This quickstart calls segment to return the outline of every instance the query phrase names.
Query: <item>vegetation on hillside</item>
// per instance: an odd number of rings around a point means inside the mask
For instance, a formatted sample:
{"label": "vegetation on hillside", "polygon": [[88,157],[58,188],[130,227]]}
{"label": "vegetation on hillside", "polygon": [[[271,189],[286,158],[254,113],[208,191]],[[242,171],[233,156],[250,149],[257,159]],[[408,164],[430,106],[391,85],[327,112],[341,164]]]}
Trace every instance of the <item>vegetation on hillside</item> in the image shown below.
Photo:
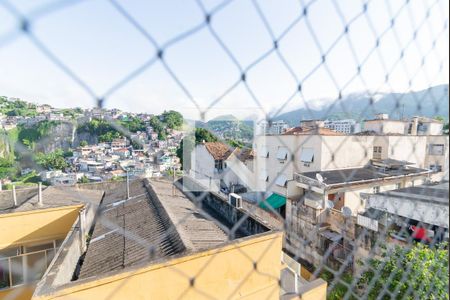
{"label": "vegetation on hillside", "polygon": [[14,98],[8,98],[4,96],[0,96],[0,113],[1,113],[8,116],[27,116],[31,117],[37,115],[36,109],[36,105]]}
{"label": "vegetation on hillside", "polygon": [[114,139],[122,136],[120,132],[116,129],[106,120],[93,119],[90,121],[85,123],[77,128],[77,133],[88,133],[92,136],[97,136],[99,142],[110,142]]}
{"label": "vegetation on hillside", "polygon": [[46,169],[53,170],[63,170],[69,166],[65,158],[72,155],[72,153],[70,152],[65,152],[60,149],[50,153],[44,153],[40,152],[36,154],[35,159],[36,163]]}
{"label": "vegetation on hillside", "polygon": [[17,126],[18,141],[19,141],[25,146],[34,151],[36,142],[37,142],[44,137],[47,137],[52,128],[56,127],[58,125],[62,123],[58,121],[49,121],[45,120],[41,121],[34,126],[30,127],[21,125]]}

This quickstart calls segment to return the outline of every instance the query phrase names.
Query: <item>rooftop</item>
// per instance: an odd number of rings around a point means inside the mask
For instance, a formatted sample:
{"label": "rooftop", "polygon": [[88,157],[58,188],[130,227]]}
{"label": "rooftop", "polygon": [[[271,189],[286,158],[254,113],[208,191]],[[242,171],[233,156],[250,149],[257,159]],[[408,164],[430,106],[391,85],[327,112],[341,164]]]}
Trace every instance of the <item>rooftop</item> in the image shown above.
{"label": "rooftop", "polygon": [[14,208],[13,205],[11,191],[9,197],[2,197],[0,200],[0,206],[4,209],[0,209],[0,214],[8,213],[29,211],[33,210],[59,207],[63,206],[80,205],[88,203],[93,203],[97,205],[99,204],[103,196],[103,191],[91,190],[75,187],[64,187],[50,186],[42,189],[42,204],[38,204],[38,189],[29,189],[28,194],[24,196],[22,201],[20,201],[18,206]]}
{"label": "rooftop", "polygon": [[126,195],[114,195],[114,193],[101,204],[98,218],[80,271],[79,278],[85,278],[102,274],[111,271],[122,269],[144,261],[152,260],[181,253],[184,249],[166,233],[165,218],[159,213],[157,205],[150,198],[144,185],[143,181],[134,181],[130,188],[130,199],[125,201]]}
{"label": "rooftop", "polygon": [[448,206],[449,202],[449,182],[445,181],[437,184],[430,184],[411,187],[403,188],[395,190],[378,193],[378,195],[393,198],[397,198],[408,199],[414,201],[418,201],[422,202],[438,204]]}
{"label": "rooftop", "polygon": [[343,136],[346,134],[339,132],[335,131],[328,128],[322,127],[317,127],[313,128],[309,127],[300,127],[300,126],[289,129],[281,135],[316,135],[337,136]]}
{"label": "rooftop", "polygon": [[130,199],[126,200],[126,195],[122,192],[113,196],[106,196],[99,209],[99,215],[96,222],[79,275],[80,279],[96,276],[144,263],[159,261],[174,256],[182,255],[212,248],[224,244],[233,239],[245,236],[239,229],[231,239],[227,232],[232,226],[217,213],[203,204],[201,209],[182,192],[174,186],[172,182],[165,179],[153,179],[151,180],[136,180],[132,182],[130,189]]}
{"label": "rooftop", "polygon": [[234,151],[234,148],[231,147],[221,142],[206,142],[204,144],[208,152],[212,155],[215,160],[224,160],[228,158]]}
{"label": "rooftop", "polygon": [[387,213],[403,217],[410,220],[414,220],[428,224],[439,226],[445,228],[449,228],[449,196],[448,198],[449,185],[448,181],[435,184],[426,184],[418,186],[404,188],[373,194],[361,194],[362,197],[367,199],[367,204],[372,210],[364,215],[374,219],[380,220],[383,215]]}
{"label": "rooftop", "polygon": [[365,166],[367,167],[332,170],[326,171],[310,172],[298,173],[299,175],[313,180],[313,181],[318,181],[317,176],[318,173],[323,179],[322,183],[329,186],[338,186],[346,184],[353,184],[362,183],[370,181],[376,181],[401,176],[401,177],[406,176],[423,175],[431,173],[429,170],[412,167],[410,166],[392,169],[377,168],[372,166]]}

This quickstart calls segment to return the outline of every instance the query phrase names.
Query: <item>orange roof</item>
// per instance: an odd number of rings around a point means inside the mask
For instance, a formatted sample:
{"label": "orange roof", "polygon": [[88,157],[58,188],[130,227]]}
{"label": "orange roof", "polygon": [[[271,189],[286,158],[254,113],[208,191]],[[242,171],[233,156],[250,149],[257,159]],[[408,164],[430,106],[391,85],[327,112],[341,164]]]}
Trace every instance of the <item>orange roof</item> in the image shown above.
{"label": "orange roof", "polygon": [[226,159],[236,150],[223,143],[219,142],[206,142],[204,144],[208,152],[212,155],[215,160],[222,160]]}
{"label": "orange roof", "polygon": [[247,160],[251,160],[254,158],[255,154],[255,152],[250,148],[245,148],[243,149],[237,149],[237,157],[243,162],[245,162]]}

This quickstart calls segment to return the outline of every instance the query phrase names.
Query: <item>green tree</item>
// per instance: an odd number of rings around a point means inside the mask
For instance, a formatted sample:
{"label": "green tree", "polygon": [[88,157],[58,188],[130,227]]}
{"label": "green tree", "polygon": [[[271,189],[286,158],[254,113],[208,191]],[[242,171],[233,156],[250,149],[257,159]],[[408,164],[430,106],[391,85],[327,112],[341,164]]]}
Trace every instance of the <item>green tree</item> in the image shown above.
{"label": "green tree", "polygon": [[145,122],[138,118],[133,117],[124,121],[122,121],[118,124],[120,125],[127,129],[128,131],[133,132],[141,131],[145,131],[146,127]]}
{"label": "green tree", "polygon": [[206,129],[202,128],[196,128],[195,133],[195,141],[197,144],[203,142],[203,141],[208,142],[217,142],[218,140],[218,138],[216,136]]}
{"label": "green tree", "polygon": [[0,179],[6,178],[10,178],[14,176],[15,176],[18,171],[17,168],[16,168],[13,160],[4,158],[0,158]]}
{"label": "green tree", "polygon": [[162,115],[163,121],[167,126],[168,128],[173,129],[180,129],[183,123],[183,117],[180,113],[176,111],[171,110],[169,111],[164,111]]}
{"label": "green tree", "polygon": [[84,147],[88,145],[87,141],[83,140],[80,142],[80,146],[83,147]]}
{"label": "green tree", "polygon": [[244,148],[245,147],[244,143],[243,143],[240,141],[235,140],[231,139],[230,139],[226,141],[228,142],[227,143],[232,147]]}
{"label": "green tree", "polygon": [[[187,136],[180,142],[180,146],[178,147],[176,151],[176,155],[180,160],[181,166],[183,170],[189,170],[191,167],[191,163],[190,156],[192,151],[193,151],[195,144],[194,140],[192,136]],[[186,158],[185,160],[184,154],[186,154]]]}
{"label": "green tree", "polygon": [[83,183],[88,183],[90,182],[87,176],[85,176],[81,177],[78,181],[78,183],[85,184]]}
{"label": "green tree", "polygon": [[163,130],[164,129],[164,125],[160,120],[158,116],[153,116],[149,121],[150,127],[151,125],[155,132],[159,132]]}
{"label": "green tree", "polygon": [[47,169],[58,170],[62,170],[69,166],[67,162],[64,157],[64,152],[61,150],[56,150],[56,151],[46,154],[41,152],[37,153],[35,159],[37,164]]}
{"label": "green tree", "polygon": [[[368,295],[368,299],[376,299],[385,287],[391,292],[397,291],[395,299],[448,299],[448,286],[449,276],[448,253],[447,244],[442,244],[434,248],[432,248],[420,243],[416,243],[413,247],[409,249],[396,246],[392,253],[385,253],[382,259],[372,259],[370,262],[371,269],[363,273],[358,282],[359,289],[363,290],[370,288]],[[383,299],[392,299],[387,294]]]}

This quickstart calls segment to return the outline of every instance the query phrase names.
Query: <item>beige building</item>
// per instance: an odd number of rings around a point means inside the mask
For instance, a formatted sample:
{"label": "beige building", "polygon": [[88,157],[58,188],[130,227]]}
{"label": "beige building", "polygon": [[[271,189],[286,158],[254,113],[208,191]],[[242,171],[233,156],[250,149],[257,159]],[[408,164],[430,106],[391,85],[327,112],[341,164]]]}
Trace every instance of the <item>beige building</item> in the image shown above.
{"label": "beige building", "polygon": [[[293,181],[289,182],[286,210],[286,238],[284,246],[287,252],[304,260],[311,264],[318,266],[324,263],[333,267],[339,268],[343,263],[351,267],[353,262],[352,258],[355,248],[355,227],[357,215],[366,211],[368,207],[367,198],[361,197],[361,194],[372,194],[420,185],[427,181],[429,176],[432,171],[413,167],[407,163],[391,159],[371,160],[370,165],[364,167],[313,172],[296,173]],[[345,261],[351,258],[350,263]]]}
{"label": "beige building", "polygon": [[431,175],[431,180],[438,181],[444,177],[448,178],[449,136],[445,135],[427,135],[418,136],[394,134],[390,135],[366,135],[362,133],[354,135],[344,135],[325,128],[309,129],[294,128],[282,135],[274,136],[260,136],[255,139],[255,169],[258,174],[258,179],[264,183],[266,191],[271,191],[285,196],[287,192],[287,182],[293,179],[295,173],[311,172],[364,167],[373,159],[385,159],[389,158],[397,160],[410,162],[415,168],[432,169],[437,172]]}
{"label": "beige building", "polygon": [[377,114],[374,119],[364,121],[364,126],[363,131],[370,132],[374,132],[380,134],[396,134],[419,135],[442,135],[443,131],[443,122],[441,121],[425,117],[414,116],[409,120],[404,119],[404,120],[389,119],[389,114]]}

